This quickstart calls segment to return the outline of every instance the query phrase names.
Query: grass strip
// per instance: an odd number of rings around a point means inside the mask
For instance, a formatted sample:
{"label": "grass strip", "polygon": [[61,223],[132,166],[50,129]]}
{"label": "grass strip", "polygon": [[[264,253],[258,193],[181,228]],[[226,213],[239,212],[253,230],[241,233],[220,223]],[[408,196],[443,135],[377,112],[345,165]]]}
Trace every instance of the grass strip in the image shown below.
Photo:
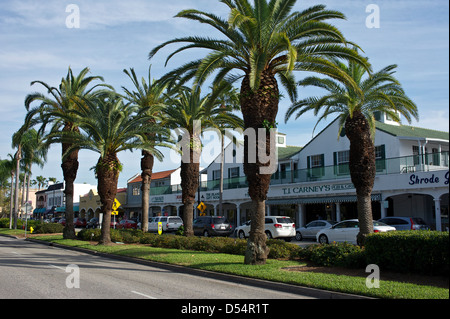
{"label": "grass strip", "polygon": [[282,268],[303,265],[299,262],[268,259],[266,265],[255,266],[245,265],[243,256],[202,252],[151,247],[146,245],[123,245],[101,246],[78,240],[65,240],[59,235],[54,236],[41,236],[36,239],[52,242],[68,246],[84,248],[95,251],[123,256],[127,256],[164,263],[173,264],[205,270],[218,272],[253,278],[333,291],[385,299],[449,299],[449,290],[444,288],[391,281],[380,281],[380,288],[370,289],[366,287],[366,278],[342,275],[307,272],[286,271]]}

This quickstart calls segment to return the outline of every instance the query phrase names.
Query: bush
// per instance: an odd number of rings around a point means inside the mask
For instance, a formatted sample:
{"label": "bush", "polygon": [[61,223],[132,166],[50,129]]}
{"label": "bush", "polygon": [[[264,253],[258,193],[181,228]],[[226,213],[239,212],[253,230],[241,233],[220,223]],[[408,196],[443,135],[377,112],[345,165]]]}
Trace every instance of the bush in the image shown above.
{"label": "bush", "polygon": [[64,228],[65,227],[61,224],[57,223],[42,223],[36,225],[33,233],[40,234],[60,233],[62,233]]}
{"label": "bush", "polygon": [[299,255],[298,251],[301,249],[298,245],[288,243],[282,240],[276,239],[272,239],[267,241],[267,245],[270,249],[268,257],[274,259],[291,259]]}
{"label": "bush", "polygon": [[394,271],[408,273],[412,272],[417,273],[435,275],[448,275],[449,269],[449,232],[427,231],[400,231],[368,235],[365,245],[368,264],[376,264],[382,269],[386,269]]}
{"label": "bush", "polygon": [[0,221],[0,228],[9,228],[9,218],[1,218]]}
{"label": "bush", "polygon": [[312,245],[304,249],[299,252],[299,257],[310,261],[319,266],[335,266],[353,268],[366,267],[364,249],[348,243],[331,243],[333,244],[319,245]]}

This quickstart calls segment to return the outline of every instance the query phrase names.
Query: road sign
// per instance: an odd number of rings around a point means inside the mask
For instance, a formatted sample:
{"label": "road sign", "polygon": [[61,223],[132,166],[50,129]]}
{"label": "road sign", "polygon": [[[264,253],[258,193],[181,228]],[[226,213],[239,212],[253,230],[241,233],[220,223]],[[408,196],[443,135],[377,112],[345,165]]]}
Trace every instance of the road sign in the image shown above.
{"label": "road sign", "polygon": [[112,207],[113,211],[117,211],[118,209],[121,205],[121,204],[117,199],[117,197],[114,201],[113,205]]}
{"label": "road sign", "polygon": [[206,205],[202,202],[196,207],[203,213],[206,208]]}
{"label": "road sign", "polygon": [[158,222],[158,234],[161,235],[162,235],[163,229],[162,222]]}
{"label": "road sign", "polygon": [[111,215],[117,216],[119,212],[116,210],[114,211],[112,211]]}

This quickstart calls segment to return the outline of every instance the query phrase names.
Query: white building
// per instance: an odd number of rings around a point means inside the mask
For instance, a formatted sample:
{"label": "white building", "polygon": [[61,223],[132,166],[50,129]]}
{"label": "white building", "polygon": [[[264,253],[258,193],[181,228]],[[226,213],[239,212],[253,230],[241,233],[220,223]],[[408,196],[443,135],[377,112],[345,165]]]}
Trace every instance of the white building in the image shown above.
{"label": "white building", "polygon": [[[409,126],[399,125],[380,115],[377,124],[375,140],[377,165],[377,173],[372,195],[374,219],[378,219],[385,216],[408,216],[421,217],[435,229],[444,230],[448,227],[449,133]],[[266,215],[287,215],[292,217],[299,226],[318,218],[341,220],[357,217],[356,204],[356,193],[350,178],[348,165],[349,157],[349,142],[343,133],[338,140],[338,122],[336,119],[303,147],[286,145],[288,136],[279,133],[277,137],[278,155],[278,170],[272,177],[272,182],[266,203]],[[249,197],[243,166],[243,147],[241,143],[227,145],[225,149],[223,208],[224,215],[236,224],[241,224],[249,219],[251,201]],[[201,172],[207,177],[207,182],[202,184],[198,198],[207,205],[206,214],[217,215],[219,210],[220,156]],[[151,188],[150,205],[160,211],[165,211],[171,207],[169,214],[174,215],[180,214],[181,200],[181,187],[172,184],[169,188],[165,186]]]}

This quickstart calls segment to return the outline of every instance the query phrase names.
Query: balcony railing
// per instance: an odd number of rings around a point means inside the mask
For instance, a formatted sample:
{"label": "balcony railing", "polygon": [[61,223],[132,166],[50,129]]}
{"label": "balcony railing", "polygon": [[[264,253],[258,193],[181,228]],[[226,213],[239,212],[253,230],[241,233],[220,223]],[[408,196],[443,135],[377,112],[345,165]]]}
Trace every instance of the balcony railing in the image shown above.
{"label": "balcony railing", "polygon": [[[402,174],[417,172],[425,172],[448,169],[449,165],[449,152],[441,152],[422,155],[417,155],[386,159],[380,159],[376,160],[377,175]],[[272,175],[271,185],[311,182],[316,181],[325,181],[350,178],[350,173],[348,164],[328,166],[292,171],[278,171]],[[242,188],[248,188],[246,176],[233,178],[224,179],[223,190]],[[151,188],[150,195],[152,196],[181,193],[181,185],[171,185],[173,186],[155,187]],[[208,191],[219,190],[220,186],[220,180],[213,180],[205,182],[201,182],[200,191]]]}

